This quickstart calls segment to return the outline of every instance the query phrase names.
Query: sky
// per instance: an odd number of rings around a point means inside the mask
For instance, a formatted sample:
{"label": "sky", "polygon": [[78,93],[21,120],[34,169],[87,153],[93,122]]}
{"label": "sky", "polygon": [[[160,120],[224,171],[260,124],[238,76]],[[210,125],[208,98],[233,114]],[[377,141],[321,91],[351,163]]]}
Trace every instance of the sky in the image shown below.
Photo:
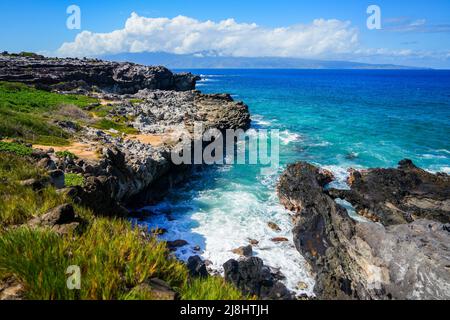
{"label": "sky", "polygon": [[[278,0],[274,1],[234,0],[221,1],[187,0],[130,0],[126,1],[44,0],[37,1],[27,0],[16,1],[2,0],[0,4],[0,50],[13,52],[32,51],[54,56],[92,56],[130,52],[166,52],[188,54],[210,54],[226,56],[267,56],[382,63],[450,69],[450,0],[370,0],[342,0],[338,1],[324,0]],[[381,29],[368,29],[367,24],[368,16],[367,9],[371,4],[380,7]],[[70,5],[77,5],[81,11],[80,29],[69,29],[66,22],[70,15],[66,11]]]}

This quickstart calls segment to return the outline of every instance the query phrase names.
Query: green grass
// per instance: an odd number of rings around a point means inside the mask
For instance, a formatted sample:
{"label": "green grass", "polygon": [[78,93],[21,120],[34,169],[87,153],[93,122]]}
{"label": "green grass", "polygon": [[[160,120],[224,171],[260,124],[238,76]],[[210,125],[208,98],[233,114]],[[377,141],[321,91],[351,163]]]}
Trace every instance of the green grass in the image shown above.
{"label": "green grass", "polygon": [[113,106],[109,105],[99,105],[90,111],[98,117],[104,117],[108,116],[111,111],[113,110]]}
{"label": "green grass", "polygon": [[85,180],[84,182],[84,177],[80,174],[70,173],[66,173],[65,176],[65,186],[67,187],[84,186]]}
{"label": "green grass", "polygon": [[47,175],[43,170],[31,164],[30,160],[13,154],[4,153],[0,153],[0,226],[4,226],[20,224],[25,222],[34,216],[42,215],[56,206],[65,202],[64,197],[60,195],[51,187],[45,188],[36,193],[31,187],[21,186],[20,181],[31,179],[46,179]]}
{"label": "green grass", "polygon": [[[151,294],[132,291],[133,288],[149,278],[160,278],[181,293],[182,298],[191,299],[242,299],[242,295],[234,288],[219,278],[196,279],[189,282],[188,270],[183,263],[170,256],[165,244],[153,238],[142,238],[140,230],[131,228],[130,223],[123,220],[113,220],[106,218],[96,218],[84,234],[75,238],[71,237],[60,237],[48,230],[32,230],[22,227],[5,232],[0,239],[0,277],[13,276],[25,285],[27,299],[56,299],[60,300],[83,299],[91,300],[140,299],[151,299]],[[81,290],[69,290],[66,286],[67,276],[64,271],[71,265],[79,266],[81,270]]]}
{"label": "green grass", "polygon": [[[223,279],[210,277],[203,279],[190,279],[186,266],[171,256],[164,242],[160,242],[152,235],[143,236],[141,230],[133,228],[127,220],[95,217],[89,209],[73,204],[77,214],[88,222],[82,230],[67,236],[58,236],[50,230],[42,229],[30,229],[25,226],[10,228],[11,225],[23,224],[31,218],[40,215],[61,204],[71,202],[64,194],[58,193],[51,187],[37,192],[30,187],[22,186],[19,181],[32,178],[38,179],[47,176],[44,171],[31,164],[26,157],[0,152],[0,280],[12,276],[25,287],[25,298],[38,300],[57,299],[61,300],[84,299],[88,300],[133,299],[153,299],[149,292],[136,292],[133,288],[150,278],[158,278],[165,281],[185,299],[243,299],[242,295],[232,285],[224,283]],[[66,271],[71,264],[81,267],[81,290],[68,290],[66,284],[67,278]]]}
{"label": "green grass", "polygon": [[56,157],[61,158],[78,159],[78,157],[76,155],[69,151],[59,151],[55,153]]}
{"label": "green grass", "polygon": [[57,126],[51,123],[52,119],[52,113],[56,111],[62,106],[67,105],[71,105],[82,108],[96,102],[97,100],[89,97],[77,95],[64,95],[38,90],[23,84],[4,82],[0,82],[0,136],[23,139],[28,142],[46,145],[67,145],[69,137],[67,133]]}
{"label": "green grass", "polygon": [[[243,295],[238,289],[231,285],[225,282],[224,278],[213,276],[206,278],[200,278],[192,279],[189,284],[183,287],[181,291],[181,298],[184,300],[239,300],[243,299]],[[252,297],[246,297],[246,299],[252,299]]]}
{"label": "green grass", "polygon": [[144,100],[142,99],[130,99],[129,102],[134,105],[139,104],[144,102]]}
{"label": "green grass", "polygon": [[108,119],[102,119],[92,126],[98,129],[107,130],[113,129],[118,131],[119,132],[127,134],[134,134],[138,133],[138,130],[123,123],[118,123]]}
{"label": "green grass", "polygon": [[0,141],[0,152],[5,152],[15,154],[21,156],[30,156],[33,152],[32,148],[26,146],[22,144],[17,143],[7,142]]}

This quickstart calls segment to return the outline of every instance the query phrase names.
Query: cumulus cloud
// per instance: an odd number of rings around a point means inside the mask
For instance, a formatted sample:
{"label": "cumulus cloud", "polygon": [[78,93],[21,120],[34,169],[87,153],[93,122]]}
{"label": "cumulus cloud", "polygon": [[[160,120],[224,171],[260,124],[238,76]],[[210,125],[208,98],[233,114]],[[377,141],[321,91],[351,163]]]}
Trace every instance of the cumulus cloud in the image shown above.
{"label": "cumulus cloud", "polygon": [[265,28],[253,23],[239,23],[232,19],[224,20],[219,22],[207,21],[201,21],[183,16],[179,16],[172,19],[166,18],[146,18],[133,12],[126,22],[124,28],[107,33],[95,33],[88,31],[84,31],[77,35],[74,41],[65,43],[58,49],[58,54],[64,56],[91,56],[129,52],[166,52],[180,54],[189,54],[201,52],[213,52],[221,56],[260,57],[264,56],[279,57],[326,58],[353,52],[357,49],[359,45],[357,29],[352,27],[350,22],[332,19],[331,20],[317,19],[310,24],[301,24],[278,28]]}

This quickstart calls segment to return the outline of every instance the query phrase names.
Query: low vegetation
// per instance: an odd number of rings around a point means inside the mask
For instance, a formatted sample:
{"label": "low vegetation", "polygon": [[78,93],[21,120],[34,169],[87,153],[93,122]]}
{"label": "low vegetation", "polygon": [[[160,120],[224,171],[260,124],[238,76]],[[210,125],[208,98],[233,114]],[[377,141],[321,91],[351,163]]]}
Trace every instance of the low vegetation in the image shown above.
{"label": "low vegetation", "polygon": [[82,175],[73,173],[66,173],[65,176],[65,186],[67,187],[84,186],[84,178]]}
{"label": "low vegetation", "polygon": [[30,156],[32,153],[32,148],[29,147],[23,144],[8,142],[0,141],[0,152],[4,152],[18,155],[23,156]]}
{"label": "low vegetation", "polygon": [[[185,265],[170,255],[165,243],[158,241],[154,234],[144,235],[140,229],[132,226],[127,220],[101,217],[97,217],[88,209],[75,204],[62,193],[58,193],[51,186],[37,191],[21,182],[28,179],[46,179],[46,172],[31,164],[30,159],[25,156],[7,152],[0,152],[0,231],[0,280],[13,277],[23,285],[26,299],[56,299],[61,300],[84,299],[90,300],[105,299],[152,299],[151,293],[132,290],[137,286],[151,278],[158,278],[168,283],[184,299],[240,299],[244,298],[236,288],[217,277],[210,277],[203,279],[191,279]],[[48,229],[32,229],[26,226],[26,222],[33,217],[38,216],[63,203],[72,203],[78,216],[85,220],[87,224],[82,230],[69,235],[61,236]],[[67,288],[67,268],[72,265],[80,266],[81,272],[81,290],[71,290]],[[66,174],[66,183],[78,184],[80,181],[77,175]]]}
{"label": "low vegetation", "polygon": [[53,120],[52,113],[56,111],[63,106],[69,105],[82,108],[96,102],[97,100],[89,97],[76,95],[63,95],[40,90],[22,84],[16,83],[0,82],[0,136],[11,138],[19,138],[30,143],[46,145],[68,145],[69,134],[51,122]]}
{"label": "low vegetation", "polygon": [[54,154],[59,158],[77,159],[79,158],[74,154],[72,152],[65,150],[67,151],[59,151]]}
{"label": "low vegetation", "polygon": [[118,120],[118,122],[112,121],[114,120],[105,119],[101,119],[96,123],[92,126],[98,129],[107,130],[115,130],[121,133],[130,134],[137,134],[138,130],[125,124],[124,121]]}

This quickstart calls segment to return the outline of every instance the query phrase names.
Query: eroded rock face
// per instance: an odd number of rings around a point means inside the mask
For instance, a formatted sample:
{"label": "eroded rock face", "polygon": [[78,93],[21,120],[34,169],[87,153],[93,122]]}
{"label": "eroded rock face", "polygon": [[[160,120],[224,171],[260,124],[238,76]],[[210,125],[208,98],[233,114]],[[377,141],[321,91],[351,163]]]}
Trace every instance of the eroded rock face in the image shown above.
{"label": "eroded rock face", "polygon": [[316,274],[316,285],[314,290],[318,297],[324,299],[450,299],[450,234],[446,225],[439,222],[420,219],[408,224],[391,225],[385,226],[379,223],[367,222],[359,222],[351,219],[344,208],[335,203],[323,189],[324,181],[319,169],[307,163],[300,162],[288,167],[281,177],[278,187],[278,193],[282,204],[295,213],[294,241],[298,250],[310,263]]}
{"label": "eroded rock face", "polygon": [[371,217],[385,225],[392,225],[412,222],[418,219],[428,219],[446,223],[450,223],[450,176],[446,174],[432,174],[415,166],[410,160],[402,160],[397,169],[373,169],[360,171],[352,170],[349,179],[351,190],[330,190],[330,195],[342,198],[350,202],[361,215]]}
{"label": "eroded rock face", "polygon": [[73,59],[45,58],[41,56],[0,55],[0,81],[10,81],[37,84],[42,87],[46,86],[50,89],[69,91],[79,88],[89,89],[94,86],[109,92],[123,93],[135,93],[142,89],[154,89],[185,91],[194,89],[198,77],[188,73],[174,74],[163,66],[144,66],[131,63],[124,63],[110,62],[94,59]]}

